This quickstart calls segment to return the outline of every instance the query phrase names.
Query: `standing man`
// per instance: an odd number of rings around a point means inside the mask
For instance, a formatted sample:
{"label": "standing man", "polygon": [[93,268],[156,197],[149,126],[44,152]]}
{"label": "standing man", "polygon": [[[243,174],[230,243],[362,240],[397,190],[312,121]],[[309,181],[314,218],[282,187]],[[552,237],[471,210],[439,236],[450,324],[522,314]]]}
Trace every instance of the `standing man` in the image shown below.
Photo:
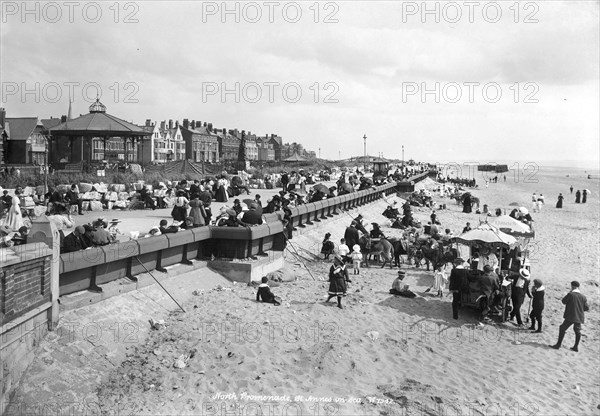
{"label": "standing man", "polygon": [[589,306],[586,297],[580,293],[579,288],[581,284],[577,281],[571,281],[571,291],[562,299],[562,303],[565,305],[565,309],[563,317],[565,319],[559,328],[559,337],[557,343],[550,348],[560,349],[563,339],[568,328],[573,325],[575,336],[575,343],[571,350],[577,352],[578,352],[578,347],[581,337],[581,326],[584,322],[584,312],[589,311]]}
{"label": "standing man", "polygon": [[573,189],[574,189],[572,185],[570,187],[570,193],[572,194],[573,193]]}
{"label": "standing man", "polygon": [[452,269],[449,279],[449,290],[453,295],[452,306],[453,318],[458,320],[458,312],[460,304],[461,296],[460,292],[464,281],[467,281],[468,275],[468,270],[465,269],[463,265],[464,261],[462,258],[457,258],[454,263],[456,267]]}
{"label": "standing man", "polygon": [[283,190],[287,192],[288,188],[289,178],[288,174],[285,170],[282,174],[281,179],[282,186]]}
{"label": "standing man", "polygon": [[344,236],[346,243],[348,247],[352,247],[356,244],[359,244],[359,237],[360,239],[359,233],[357,229],[357,225],[355,221],[352,221],[351,225],[350,226],[346,228]]}

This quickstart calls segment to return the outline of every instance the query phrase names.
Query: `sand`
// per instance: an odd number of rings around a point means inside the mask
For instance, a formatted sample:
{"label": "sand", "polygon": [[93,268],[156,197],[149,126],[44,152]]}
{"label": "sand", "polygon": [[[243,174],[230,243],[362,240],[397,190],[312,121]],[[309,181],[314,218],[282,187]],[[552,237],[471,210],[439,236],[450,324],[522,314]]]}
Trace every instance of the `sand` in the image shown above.
{"label": "sand", "polygon": [[[294,237],[292,241],[304,261],[287,251],[284,274],[298,279],[271,289],[284,300],[280,307],[255,303],[255,288],[234,286],[232,290],[214,290],[186,301],[187,314],[175,312],[168,319],[166,328],[153,333],[100,387],[99,400],[106,409],[135,409],[143,414],[258,414],[336,414],[340,415],[461,414],[556,414],[585,415],[600,413],[598,278],[598,181],[587,180],[581,171],[544,168],[537,173],[538,183],[501,182],[473,192],[492,208],[508,208],[511,201],[527,206],[532,191],[545,194],[547,203],[541,213],[534,214],[537,250],[532,257],[532,278],[542,278],[547,289],[543,334],[520,330],[511,322],[478,325],[476,311],[462,308],[459,320],[452,320],[450,297],[436,298],[424,292],[432,281],[432,273],[406,266],[406,281],[419,296],[415,300],[388,295],[396,271],[372,266],[353,277],[341,311],[333,301],[325,304],[329,263],[316,258],[323,235],[328,231],[337,242],[351,217],[344,215]],[[547,347],[555,343],[564,308],[560,301],[574,278],[579,280],[590,304],[579,353],[572,352],[573,332],[569,332],[560,351]],[[460,213],[460,208],[447,199],[448,209],[437,214],[443,225],[459,233],[467,220],[475,226],[482,215]],[[390,232],[381,214],[385,203],[379,202],[361,210],[367,222],[380,222],[385,232]],[[586,187],[593,192],[587,204],[574,204],[568,188],[572,183],[576,189]],[[563,210],[553,208],[559,191],[566,196]],[[190,357],[185,368],[173,368],[179,356]],[[417,208],[416,216],[426,222],[431,211]]]}
{"label": "sand", "polygon": [[[205,268],[197,271],[198,284],[187,274],[184,285],[173,277],[177,297],[188,313],[177,312],[171,300],[166,301],[171,312],[162,313],[167,327],[157,330],[140,330],[140,342],[124,349],[125,359],[103,369],[69,368],[77,377],[59,377],[66,391],[79,387],[72,400],[85,393],[83,385],[98,387],[89,393],[107,414],[182,415],[430,415],[452,414],[513,415],[591,415],[600,413],[600,349],[598,297],[599,181],[586,179],[583,171],[540,167],[535,183],[504,181],[473,192],[492,209],[499,207],[509,210],[511,201],[528,206],[531,192],[544,193],[547,203],[541,213],[535,214],[536,248],[532,255],[532,278],[542,278],[546,287],[546,308],[544,312],[544,334],[518,330],[513,322],[478,325],[477,312],[463,307],[458,320],[452,320],[451,297],[438,298],[424,292],[432,283],[432,272],[404,265],[407,283],[420,297],[410,299],[392,296],[388,293],[397,270],[371,267],[354,276],[340,311],[333,300],[326,304],[329,262],[318,259],[322,238],[327,231],[337,243],[357,209],[295,234],[289,249],[284,252],[286,263],[281,276],[295,281],[271,288],[283,301],[280,307],[255,302],[256,288],[225,282],[219,287],[203,284],[210,274]],[[572,331],[567,334],[561,351],[547,347],[555,343],[564,308],[560,301],[574,278],[579,280],[590,305],[578,354],[569,350],[574,338]],[[482,215],[464,213],[452,200],[435,198],[449,207],[437,213],[442,225],[459,234],[467,220],[476,226]],[[57,368],[37,361],[30,369],[39,373],[25,375],[20,390],[32,398],[43,371],[48,379]],[[378,222],[388,235],[396,233],[381,214],[386,204],[380,201],[359,209],[367,223]],[[45,359],[67,360],[69,343],[42,341]],[[588,204],[576,204],[567,187],[571,186],[592,189]],[[101,312],[102,303],[75,311],[82,320]],[[426,224],[431,211],[416,207],[414,214]],[[563,210],[553,208],[559,191],[566,196]],[[113,314],[120,296],[105,301]],[[132,311],[112,318],[131,319]],[[173,367],[179,358],[186,365],[182,368]],[[126,309],[135,308],[136,296],[124,302],[135,302]],[[147,301],[156,294],[139,297]],[[525,319],[527,302],[521,311]]]}

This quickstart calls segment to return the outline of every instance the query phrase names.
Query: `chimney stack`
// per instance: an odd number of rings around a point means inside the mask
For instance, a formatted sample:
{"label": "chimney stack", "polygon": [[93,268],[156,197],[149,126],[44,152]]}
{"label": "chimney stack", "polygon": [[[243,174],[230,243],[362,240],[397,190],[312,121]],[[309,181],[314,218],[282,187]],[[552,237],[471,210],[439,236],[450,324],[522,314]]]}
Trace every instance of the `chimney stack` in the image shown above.
{"label": "chimney stack", "polygon": [[5,124],[6,112],[5,108],[0,108],[0,125],[3,127],[5,127]]}
{"label": "chimney stack", "polygon": [[151,119],[146,119],[146,126],[149,127],[153,124],[151,124]]}
{"label": "chimney stack", "polygon": [[173,121],[174,120],[170,119],[168,125],[169,125],[169,129],[172,129],[173,127]]}
{"label": "chimney stack", "polygon": [[165,130],[166,125],[166,121],[161,121],[161,122],[160,126],[161,130]]}
{"label": "chimney stack", "polygon": [[208,131],[211,132],[213,127],[212,123],[208,123]]}
{"label": "chimney stack", "polygon": [[186,117],[184,120],[183,118],[183,127],[187,129],[189,128],[189,121]]}
{"label": "chimney stack", "polygon": [[193,129],[195,129],[195,120],[192,120],[190,124],[190,128]]}
{"label": "chimney stack", "polygon": [[179,127],[179,122],[177,119],[175,122],[175,128]]}

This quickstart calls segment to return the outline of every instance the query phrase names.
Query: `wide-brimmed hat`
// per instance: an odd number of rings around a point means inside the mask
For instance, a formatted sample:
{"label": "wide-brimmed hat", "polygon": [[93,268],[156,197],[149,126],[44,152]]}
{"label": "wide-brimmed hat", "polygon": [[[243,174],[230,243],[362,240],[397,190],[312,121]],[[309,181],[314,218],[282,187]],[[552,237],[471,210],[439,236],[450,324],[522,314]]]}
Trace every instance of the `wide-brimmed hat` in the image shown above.
{"label": "wide-brimmed hat", "polygon": [[335,255],[334,258],[334,260],[336,260],[340,262],[341,263],[343,263],[344,262],[341,256],[339,255]]}
{"label": "wide-brimmed hat", "polygon": [[237,214],[235,210],[231,209],[227,209],[225,212],[229,215],[232,216],[236,216]]}
{"label": "wide-brimmed hat", "polygon": [[463,259],[459,257],[455,259],[454,262],[455,264],[459,264],[464,263],[464,259]]}
{"label": "wide-brimmed hat", "polygon": [[519,272],[522,277],[527,278],[531,275],[530,274],[529,270],[525,269],[521,269]]}
{"label": "wide-brimmed hat", "polygon": [[485,265],[483,269],[484,272],[489,272],[493,271],[493,268],[489,265]]}
{"label": "wide-brimmed hat", "polygon": [[109,222],[112,224],[114,224],[122,222],[121,220],[117,219],[113,219]]}

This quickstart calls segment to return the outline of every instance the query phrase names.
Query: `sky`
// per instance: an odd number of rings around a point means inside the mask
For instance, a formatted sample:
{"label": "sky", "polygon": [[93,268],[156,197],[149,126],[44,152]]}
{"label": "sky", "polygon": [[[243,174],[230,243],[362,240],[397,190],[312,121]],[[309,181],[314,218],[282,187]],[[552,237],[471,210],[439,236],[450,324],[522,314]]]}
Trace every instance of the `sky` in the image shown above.
{"label": "sky", "polygon": [[600,155],[599,1],[478,2],[474,7],[467,2],[341,1],[178,2],[174,1],[114,2],[32,2],[1,1],[0,54],[1,102],[9,117],[25,116],[56,117],[66,114],[71,96],[74,116],[87,113],[89,105],[98,95],[112,115],[140,124],[150,120],[198,120],[222,128],[245,130],[260,135],[278,133],[285,142],[298,142],[325,158],[335,159],[363,155],[365,134],[368,154],[390,158],[409,158],[427,161],[502,161],[524,160],[538,163],[572,160],[597,166]]}

